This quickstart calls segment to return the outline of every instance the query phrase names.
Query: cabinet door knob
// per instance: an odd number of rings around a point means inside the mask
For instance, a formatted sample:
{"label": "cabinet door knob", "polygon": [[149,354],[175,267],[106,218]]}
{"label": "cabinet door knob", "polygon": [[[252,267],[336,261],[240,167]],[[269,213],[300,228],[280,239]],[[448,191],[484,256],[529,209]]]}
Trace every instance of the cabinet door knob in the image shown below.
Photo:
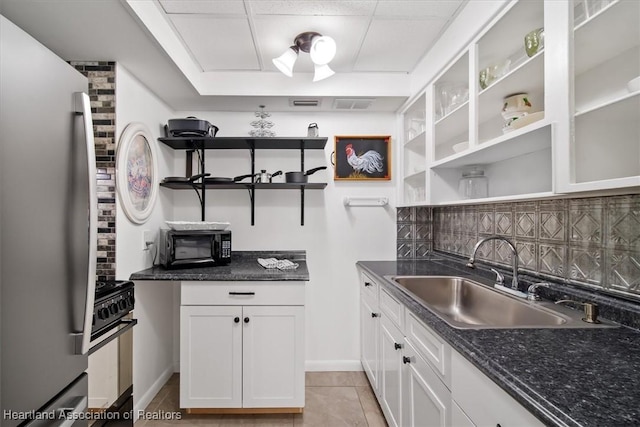
{"label": "cabinet door knob", "polygon": [[234,320],[235,323],[239,323],[240,322],[240,318],[239,317],[235,317]]}
{"label": "cabinet door knob", "polygon": [[372,318],[380,317],[380,313],[376,313],[372,312],[371,315]]}
{"label": "cabinet door knob", "polygon": [[365,287],[369,287],[373,285],[369,282],[365,282],[364,285]]}
{"label": "cabinet door knob", "polygon": [[402,360],[404,364],[408,364],[411,363],[410,357],[405,356],[404,355]]}
{"label": "cabinet door knob", "polygon": [[394,343],[394,346],[395,350],[398,350],[402,348],[403,346],[403,345],[398,343]]}
{"label": "cabinet door knob", "polygon": [[244,319],[244,323],[249,323],[250,320],[249,317],[245,317]]}

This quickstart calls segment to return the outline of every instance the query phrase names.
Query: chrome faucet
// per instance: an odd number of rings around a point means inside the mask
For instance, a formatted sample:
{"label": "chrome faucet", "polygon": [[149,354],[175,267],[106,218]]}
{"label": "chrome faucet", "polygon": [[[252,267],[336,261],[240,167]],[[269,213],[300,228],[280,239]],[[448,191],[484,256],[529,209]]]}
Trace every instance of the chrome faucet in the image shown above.
{"label": "chrome faucet", "polygon": [[475,268],[475,257],[477,252],[481,245],[488,241],[493,240],[500,240],[506,242],[508,246],[512,251],[512,264],[513,274],[512,278],[511,289],[518,290],[518,256],[517,251],[515,247],[510,240],[500,236],[489,236],[479,240],[475,245],[473,249],[470,257],[468,263],[465,265],[470,268]]}

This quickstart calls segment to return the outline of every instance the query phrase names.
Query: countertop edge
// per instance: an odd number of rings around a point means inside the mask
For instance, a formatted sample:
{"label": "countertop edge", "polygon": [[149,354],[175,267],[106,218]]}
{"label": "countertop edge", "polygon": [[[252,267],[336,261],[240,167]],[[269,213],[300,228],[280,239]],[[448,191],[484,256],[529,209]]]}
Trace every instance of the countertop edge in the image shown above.
{"label": "countertop edge", "polygon": [[[305,250],[269,250],[267,251],[233,251],[231,264],[223,266],[177,269],[166,269],[160,266],[155,266],[131,273],[128,280],[137,281],[171,281],[175,282],[186,281],[263,281],[267,282],[278,281],[301,281],[308,282],[310,278]],[[257,258],[268,258],[287,259],[298,264],[298,268],[290,270],[266,269],[258,264]]]}

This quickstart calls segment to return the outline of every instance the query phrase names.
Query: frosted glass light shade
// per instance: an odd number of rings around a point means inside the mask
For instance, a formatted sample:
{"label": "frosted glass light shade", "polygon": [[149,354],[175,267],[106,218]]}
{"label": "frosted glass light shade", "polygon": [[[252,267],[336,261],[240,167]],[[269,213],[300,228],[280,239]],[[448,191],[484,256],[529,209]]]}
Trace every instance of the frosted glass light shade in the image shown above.
{"label": "frosted glass light shade", "polygon": [[336,73],[330,68],[328,64],[324,64],[322,65],[315,65],[315,70],[314,75],[313,82],[316,82],[327,78],[330,77]]}
{"label": "frosted glass light shade", "polygon": [[309,53],[312,60],[316,65],[324,65],[329,63],[335,56],[337,48],[335,40],[333,38],[326,36],[320,36],[313,39],[311,47]]}
{"label": "frosted glass light shade", "polygon": [[277,58],[272,59],[273,64],[284,74],[289,77],[292,77],[293,73],[293,68],[298,57],[298,53],[292,48],[288,48],[282,55]]}

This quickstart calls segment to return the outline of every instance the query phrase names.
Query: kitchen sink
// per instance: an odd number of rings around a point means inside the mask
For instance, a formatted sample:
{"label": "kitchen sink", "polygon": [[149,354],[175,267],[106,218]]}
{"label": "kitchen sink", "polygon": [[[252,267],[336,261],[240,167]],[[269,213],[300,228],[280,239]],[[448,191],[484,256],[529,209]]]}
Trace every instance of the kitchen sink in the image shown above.
{"label": "kitchen sink", "polygon": [[530,302],[498,291],[491,287],[467,278],[447,276],[389,276],[390,279],[443,320],[453,327],[463,329],[504,328],[592,328],[615,327],[619,326],[606,320],[596,324],[582,321],[583,315],[582,311],[574,310],[547,302]]}

